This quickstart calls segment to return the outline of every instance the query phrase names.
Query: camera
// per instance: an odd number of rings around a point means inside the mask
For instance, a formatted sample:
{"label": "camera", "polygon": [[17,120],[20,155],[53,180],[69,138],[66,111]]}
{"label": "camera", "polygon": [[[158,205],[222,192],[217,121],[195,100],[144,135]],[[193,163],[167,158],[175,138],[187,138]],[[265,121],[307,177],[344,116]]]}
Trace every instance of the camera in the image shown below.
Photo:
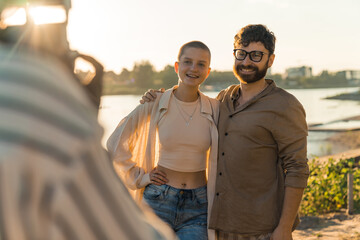
{"label": "camera", "polygon": [[[20,51],[25,48],[33,51],[51,55],[55,57],[65,64],[79,82],[85,89],[91,100],[97,109],[99,108],[102,89],[103,66],[94,58],[70,49],[67,34],[68,14],[71,7],[71,0],[1,0],[0,7],[0,42],[9,46],[14,51]],[[87,62],[91,67],[92,71],[85,73],[77,70],[76,62],[78,61]]]}

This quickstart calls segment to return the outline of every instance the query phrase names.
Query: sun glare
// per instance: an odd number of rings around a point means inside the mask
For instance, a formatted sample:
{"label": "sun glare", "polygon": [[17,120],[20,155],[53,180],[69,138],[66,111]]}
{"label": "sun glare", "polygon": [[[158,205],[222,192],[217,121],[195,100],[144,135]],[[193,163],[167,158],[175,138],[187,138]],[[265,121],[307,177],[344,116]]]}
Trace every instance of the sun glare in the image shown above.
{"label": "sun glare", "polygon": [[[66,14],[66,10],[61,6],[30,6],[28,9],[28,16],[36,25],[45,24],[61,23],[65,22],[67,17]],[[5,9],[1,14],[1,25],[10,26],[23,25],[26,23],[27,19],[26,9],[17,7],[11,7]]]}
{"label": "sun glare", "polygon": [[26,23],[26,12],[24,8],[11,7],[13,8],[5,8],[1,15],[2,23],[6,26],[22,25]]}
{"label": "sun glare", "polygon": [[58,23],[62,23],[66,21],[66,12],[64,8],[59,6],[39,6],[35,7],[30,7],[29,12],[30,15],[36,25],[45,24]]}

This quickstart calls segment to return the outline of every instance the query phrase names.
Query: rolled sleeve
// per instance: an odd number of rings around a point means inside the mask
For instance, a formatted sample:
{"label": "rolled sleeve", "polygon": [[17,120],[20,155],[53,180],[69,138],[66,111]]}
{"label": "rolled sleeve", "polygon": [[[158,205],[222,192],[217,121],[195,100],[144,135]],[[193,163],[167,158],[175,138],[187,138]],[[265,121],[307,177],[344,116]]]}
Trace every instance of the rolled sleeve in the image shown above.
{"label": "rolled sleeve", "polygon": [[272,125],[277,128],[273,131],[278,146],[279,156],[286,175],[285,180],[285,186],[300,188],[305,188],[307,185],[307,180],[309,176],[309,170],[307,156],[307,132],[308,134],[307,124],[305,118],[305,112],[301,104],[296,99],[292,99],[287,105],[288,107],[280,114],[275,118],[276,124]]}

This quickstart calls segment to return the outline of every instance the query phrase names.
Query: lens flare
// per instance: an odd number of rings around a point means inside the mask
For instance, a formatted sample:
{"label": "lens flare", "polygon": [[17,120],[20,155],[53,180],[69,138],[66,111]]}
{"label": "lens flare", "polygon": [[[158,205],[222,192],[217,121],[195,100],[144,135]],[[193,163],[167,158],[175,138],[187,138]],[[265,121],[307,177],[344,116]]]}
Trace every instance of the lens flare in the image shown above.
{"label": "lens flare", "polygon": [[9,26],[24,25],[26,22],[26,13],[25,8],[11,7],[3,10],[1,14],[1,21],[2,25]]}
{"label": "lens flare", "polygon": [[33,21],[36,25],[44,24],[63,23],[66,21],[66,12],[64,8],[60,6],[39,6],[35,7],[30,7],[29,10],[29,14]]}
{"label": "lens flare", "polygon": [[[47,24],[62,23],[66,22],[67,17],[65,8],[62,6],[30,6],[28,9],[28,17],[35,25]],[[1,14],[1,25],[8,26],[24,25],[27,21],[27,13],[25,8],[21,7],[22,8],[16,7],[10,7],[5,9]]]}

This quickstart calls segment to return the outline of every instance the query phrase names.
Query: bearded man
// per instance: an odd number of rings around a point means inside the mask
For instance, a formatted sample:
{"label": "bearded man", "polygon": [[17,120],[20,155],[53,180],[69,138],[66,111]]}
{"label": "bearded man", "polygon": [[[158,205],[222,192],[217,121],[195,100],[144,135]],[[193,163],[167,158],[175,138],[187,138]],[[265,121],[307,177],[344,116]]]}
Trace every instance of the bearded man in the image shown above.
{"label": "bearded man", "polygon": [[298,223],[297,213],[309,173],[307,161],[307,127],[304,108],[295,97],[279,87],[271,79],[265,79],[267,69],[271,67],[274,61],[275,37],[265,25],[247,25],[236,34],[234,44],[234,62],[233,71],[241,84],[231,86],[220,92],[217,98],[220,102],[220,115],[218,125],[219,137],[218,165],[215,197],[208,227],[216,230],[218,239],[222,240],[227,239],[292,239],[292,232]]}

